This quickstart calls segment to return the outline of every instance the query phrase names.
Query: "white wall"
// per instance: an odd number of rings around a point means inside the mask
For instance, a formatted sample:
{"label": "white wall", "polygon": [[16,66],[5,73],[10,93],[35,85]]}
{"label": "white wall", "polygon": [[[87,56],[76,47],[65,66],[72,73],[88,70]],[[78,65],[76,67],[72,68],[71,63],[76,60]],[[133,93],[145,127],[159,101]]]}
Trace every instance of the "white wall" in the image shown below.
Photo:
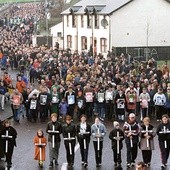
{"label": "white wall", "polygon": [[170,3],[164,0],[135,0],[128,4],[124,7],[117,11],[111,16],[112,20],[112,27],[111,25],[112,33],[112,45],[116,47],[128,47],[147,46],[147,42],[149,46],[170,46]]}
{"label": "white wall", "polygon": [[[81,38],[82,36],[86,36],[87,38],[87,50],[91,49],[90,48],[91,42],[90,44],[90,39],[92,36],[92,30],[93,29],[85,27],[87,26],[87,18],[88,17],[84,16],[84,26],[82,29],[81,24],[81,17],[79,14],[77,18],[78,20],[78,28],[72,28],[72,18],[70,14],[69,23],[69,27],[67,27],[67,18],[68,17],[64,16],[64,48],[67,48],[67,35],[72,35],[72,45],[73,45],[71,50],[73,51],[76,50],[77,45],[75,40],[78,32],[78,51],[80,52],[82,51],[81,46]],[[93,36],[96,37],[97,41],[97,53],[101,53],[100,50],[100,38],[104,38],[108,39],[108,43],[107,48],[108,46],[107,52],[109,49],[109,26],[106,26],[105,30],[101,25],[101,20],[103,19],[103,15],[102,17],[101,15],[99,20],[100,29],[94,29],[93,32]],[[107,17],[108,23],[109,21],[109,17]]]}
{"label": "white wall", "polygon": [[56,42],[58,42],[59,43],[59,47],[62,48],[63,48],[63,41],[61,37],[58,37],[58,32],[61,32],[61,36],[63,36],[63,23],[60,23],[50,28],[51,32],[50,33],[52,37],[52,45],[54,50]]}

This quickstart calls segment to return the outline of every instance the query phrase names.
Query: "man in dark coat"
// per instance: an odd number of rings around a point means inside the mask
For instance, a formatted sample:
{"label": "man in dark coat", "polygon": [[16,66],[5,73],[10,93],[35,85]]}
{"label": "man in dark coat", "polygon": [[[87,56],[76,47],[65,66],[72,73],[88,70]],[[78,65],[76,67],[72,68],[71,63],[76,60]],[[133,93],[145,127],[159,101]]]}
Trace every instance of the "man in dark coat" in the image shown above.
{"label": "man in dark coat", "polygon": [[[5,120],[4,123],[4,124],[1,131],[1,137],[3,141],[3,148],[6,158],[7,166],[10,167],[11,167],[12,163],[12,158],[14,147],[15,146],[16,146],[17,131],[11,126],[10,127],[10,122],[9,120]],[[7,146],[6,144],[7,141]]]}

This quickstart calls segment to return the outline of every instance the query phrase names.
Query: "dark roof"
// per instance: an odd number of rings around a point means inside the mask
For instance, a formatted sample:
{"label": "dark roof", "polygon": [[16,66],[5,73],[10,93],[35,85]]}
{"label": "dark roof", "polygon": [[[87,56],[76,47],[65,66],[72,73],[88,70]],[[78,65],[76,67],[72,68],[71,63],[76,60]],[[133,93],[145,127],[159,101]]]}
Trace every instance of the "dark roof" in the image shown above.
{"label": "dark roof", "polygon": [[74,13],[79,14],[83,14],[85,13],[85,9],[89,9],[87,10],[92,11],[95,9],[98,14],[110,14],[116,11],[132,1],[134,0],[81,0],[81,1],[77,3],[71,7],[62,12],[61,14],[70,14],[70,11],[74,11]]}

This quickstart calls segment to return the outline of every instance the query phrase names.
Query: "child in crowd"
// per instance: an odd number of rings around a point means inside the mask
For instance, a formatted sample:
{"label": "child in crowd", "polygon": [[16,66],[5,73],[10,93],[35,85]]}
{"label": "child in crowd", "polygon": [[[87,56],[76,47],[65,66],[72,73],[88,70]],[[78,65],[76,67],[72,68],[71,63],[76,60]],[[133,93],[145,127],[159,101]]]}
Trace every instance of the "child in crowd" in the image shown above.
{"label": "child in crowd", "polygon": [[68,106],[67,102],[66,102],[65,98],[62,98],[62,100],[59,105],[60,115],[63,121],[64,122],[66,114],[67,114]]}
{"label": "child in crowd", "polygon": [[45,161],[45,149],[47,142],[46,137],[44,137],[44,134],[42,130],[40,128],[37,132],[37,134],[34,138],[35,152],[34,159],[37,160],[38,160],[39,164],[39,165],[42,169],[43,165],[43,161]]}

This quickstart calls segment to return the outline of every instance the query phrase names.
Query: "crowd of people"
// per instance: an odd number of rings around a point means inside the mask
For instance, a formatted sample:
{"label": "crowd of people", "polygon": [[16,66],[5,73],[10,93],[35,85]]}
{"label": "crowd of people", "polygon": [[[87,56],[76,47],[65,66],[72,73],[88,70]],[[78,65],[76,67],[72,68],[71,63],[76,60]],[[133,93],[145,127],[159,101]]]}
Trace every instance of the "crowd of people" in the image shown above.
{"label": "crowd of people", "polygon": [[[83,165],[87,167],[88,147],[90,135],[92,135],[94,145],[96,160],[96,166],[100,166],[101,162],[103,144],[102,142],[106,132],[104,123],[107,119],[110,121],[116,120],[114,127],[117,128],[120,121],[125,122],[123,127],[124,131],[118,128],[118,132],[123,135],[117,137],[117,130],[109,135],[112,141],[114,160],[116,166],[121,164],[121,153],[122,141],[125,137],[125,141],[127,148],[127,167],[134,166],[137,153],[137,149],[139,141],[139,134],[141,138],[140,145],[145,165],[150,166],[153,147],[152,141],[156,133],[152,124],[150,126],[150,118],[155,118],[160,124],[157,130],[162,157],[162,168],[166,166],[170,147],[168,130],[170,129],[169,125],[170,107],[170,77],[169,66],[165,63],[161,66],[157,66],[157,62],[152,58],[146,62],[140,63],[134,60],[124,53],[117,57],[114,51],[109,51],[106,58],[100,54],[93,54],[93,50],[72,53],[70,49],[49,48],[45,45],[38,47],[33,47],[31,38],[34,31],[34,21],[44,17],[44,7],[42,3],[28,3],[24,4],[18,4],[11,7],[6,13],[4,17],[4,26],[0,28],[1,38],[0,45],[0,59],[2,74],[0,80],[0,100],[1,110],[4,111],[6,102],[10,102],[15,122],[19,122],[21,115],[26,116],[29,122],[45,121],[56,112],[57,120],[61,120],[64,124],[61,131],[65,140],[65,145],[67,153],[67,161],[71,167],[74,162],[74,150],[76,135],[74,127],[68,128],[68,124],[72,124],[72,120],[79,120],[82,116],[90,120],[96,115],[95,124],[88,129],[89,134],[82,134],[85,132],[79,129],[77,136],[80,143],[80,147]],[[50,164],[51,166],[54,158],[57,164],[59,144],[56,144],[55,150],[50,150]],[[37,144],[40,136],[43,136],[43,132],[39,130],[35,139],[37,150],[42,149],[42,154],[46,143],[44,138],[44,145]],[[10,69],[20,70],[15,84],[11,78],[8,71]],[[56,136],[56,140],[60,142],[59,136],[60,131],[57,129],[53,129],[59,132],[53,132],[49,140],[52,141],[53,135]],[[138,115],[143,123],[140,127],[138,122],[133,118]],[[88,136],[86,140],[86,150],[83,142],[83,136]],[[116,143],[118,140],[120,143],[118,152]],[[100,121],[100,128],[97,127],[98,123]],[[70,150],[70,142],[72,147]],[[36,159],[40,159],[39,155]],[[128,121],[125,120],[128,116]],[[84,128],[83,122],[81,125]],[[42,166],[42,161],[39,165]]]}

